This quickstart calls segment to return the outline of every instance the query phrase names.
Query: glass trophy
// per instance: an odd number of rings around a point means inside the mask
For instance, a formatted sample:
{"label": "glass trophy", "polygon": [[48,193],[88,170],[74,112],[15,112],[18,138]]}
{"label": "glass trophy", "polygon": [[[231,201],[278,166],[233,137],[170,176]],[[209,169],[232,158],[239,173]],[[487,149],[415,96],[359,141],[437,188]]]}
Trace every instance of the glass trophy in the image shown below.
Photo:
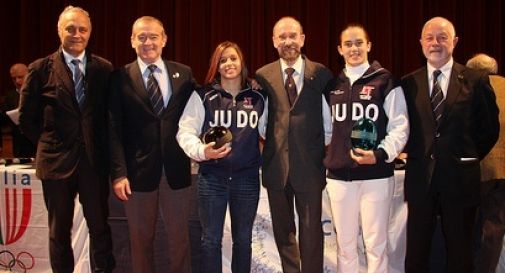
{"label": "glass trophy", "polygon": [[373,120],[366,118],[362,118],[355,122],[352,128],[351,137],[352,148],[354,149],[359,148],[365,150],[372,150],[376,148],[377,142],[377,129],[375,124]]}
{"label": "glass trophy", "polygon": [[203,136],[203,142],[206,144],[211,142],[215,142],[214,149],[217,149],[221,147],[227,143],[231,142],[233,137],[231,131],[227,128],[223,126],[216,126],[208,129],[206,133]]}

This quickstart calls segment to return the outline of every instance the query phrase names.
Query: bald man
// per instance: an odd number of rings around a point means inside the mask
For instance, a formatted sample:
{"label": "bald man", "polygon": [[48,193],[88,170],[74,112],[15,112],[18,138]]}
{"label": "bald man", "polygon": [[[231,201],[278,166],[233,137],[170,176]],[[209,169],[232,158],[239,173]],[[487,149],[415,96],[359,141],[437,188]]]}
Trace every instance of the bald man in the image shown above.
{"label": "bald man", "polygon": [[467,67],[475,69],[481,69],[487,71],[490,75],[494,75],[498,74],[498,65],[496,60],[492,57],[483,53],[478,53],[468,60],[466,64]]}
{"label": "bald man", "polygon": [[454,61],[452,55],[458,41],[453,24],[445,18],[435,17],[426,22],[422,30],[420,43],[427,62],[425,66],[405,76],[402,80],[410,118],[411,130],[406,149],[408,153],[405,181],[405,195],[408,206],[406,273],[430,273],[429,261],[432,237],[437,222],[436,217],[440,215],[447,253],[447,273],[471,273],[473,269],[472,260],[472,244],[474,221],[479,200],[480,174],[480,160],[486,156],[497,140],[499,131],[498,112],[494,93],[486,73],[468,68]]}
{"label": "bald man", "polygon": [[[331,117],[328,105],[322,95],[326,86],[332,77],[332,73],[322,65],[311,61],[300,53],[306,39],[299,21],[291,17],[283,17],[273,27],[273,45],[278,51],[280,59],[264,66],[256,72],[256,78],[268,95],[269,105],[268,123],[266,141],[263,152],[262,183],[267,189],[274,234],[275,239],[282,263],[283,273],[323,273],[323,237],[321,221],[321,207],[322,191],[326,185],[323,161],[325,143],[328,144],[331,139]],[[299,245],[296,239],[297,235],[294,214],[294,208],[299,216]]]}
{"label": "bald man", "polygon": [[28,69],[26,65],[22,63],[16,63],[10,67],[10,76],[15,88],[6,91],[5,95],[5,99],[1,106],[2,113],[1,117],[2,126],[9,126],[12,137],[13,156],[19,158],[30,157],[34,157],[36,151],[36,147],[25,135],[21,133],[17,124],[6,115],[5,112],[18,108],[21,87],[23,84],[28,73]]}
{"label": "bald man", "polygon": [[11,78],[18,92],[24,82],[25,77],[28,72],[28,68],[25,64],[21,63],[17,63],[13,65],[12,65],[10,69],[10,72]]}

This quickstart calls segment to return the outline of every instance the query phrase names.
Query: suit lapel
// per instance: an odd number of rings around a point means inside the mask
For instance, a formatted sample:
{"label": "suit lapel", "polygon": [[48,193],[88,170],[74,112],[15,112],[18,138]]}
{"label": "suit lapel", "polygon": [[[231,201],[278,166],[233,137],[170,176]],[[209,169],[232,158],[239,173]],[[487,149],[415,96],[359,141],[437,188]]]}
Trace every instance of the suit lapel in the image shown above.
{"label": "suit lapel", "polygon": [[272,67],[272,71],[270,71],[271,79],[271,84],[274,90],[278,90],[276,91],[283,93],[279,95],[281,95],[285,96],[287,102],[289,99],[284,87],[283,73],[281,67],[280,60]]}
{"label": "suit lapel", "polygon": [[168,79],[169,89],[172,92],[166,108],[168,108],[163,111],[167,112],[169,108],[173,107],[175,98],[177,97],[180,90],[180,88],[183,82],[180,73],[183,73],[179,71],[178,72],[177,66],[165,60],[164,59],[164,63],[167,70],[167,75]]}
{"label": "suit lapel", "polygon": [[446,98],[445,105],[444,113],[442,117],[441,124],[443,124],[457,99],[461,91],[462,85],[461,81],[463,78],[463,74],[464,66],[457,64],[459,63],[454,63],[452,68],[451,75],[449,82]]}
{"label": "suit lapel", "polygon": [[140,99],[143,103],[146,108],[154,115],[153,108],[150,100],[147,93],[141,73],[140,69],[136,60],[135,62],[131,63],[125,67],[127,73],[130,79],[130,85],[131,85],[134,92]]}
{"label": "suit lapel", "polygon": [[305,57],[303,57],[305,61],[304,76],[304,81],[303,88],[300,93],[299,96],[302,95],[303,92],[307,92],[306,90],[312,89],[312,87],[311,85],[314,78],[315,70],[315,65],[309,60]]}
{"label": "suit lapel", "polygon": [[63,56],[62,50],[61,49],[52,55],[52,76],[57,77],[62,84],[62,86],[58,88],[58,96],[63,106],[68,108],[69,112],[74,114],[79,115],[80,111],[75,95],[74,87],[74,83],[72,77],[72,73],[67,65]]}
{"label": "suit lapel", "polygon": [[[69,68],[66,64],[64,60],[63,54],[61,50],[57,50],[59,51],[52,55],[53,63],[53,71],[56,76],[60,79],[63,84],[63,88],[66,93],[72,97],[75,97],[74,87],[74,83],[72,77],[72,73]],[[75,103],[77,104],[76,100]]]}
{"label": "suit lapel", "polygon": [[447,88],[447,95],[445,101],[445,105],[444,116],[446,116],[449,111],[450,111],[460,92],[462,87],[460,79],[464,78],[463,77],[462,70],[460,66],[456,63],[454,63],[453,67],[452,65],[451,77],[449,81],[449,85]]}
{"label": "suit lapel", "polygon": [[84,104],[81,111],[84,114],[82,115],[91,113],[92,107],[93,109],[92,105],[94,101],[94,95],[92,91],[90,90],[93,90],[93,86],[89,85],[92,83],[86,79],[94,79],[96,78],[95,73],[97,64],[93,60],[90,53],[89,55],[87,52],[86,61],[86,65],[84,79],[85,87],[84,85],[85,91],[85,97]]}
{"label": "suit lapel", "polygon": [[419,112],[426,116],[425,120],[429,120],[433,130],[436,128],[436,122],[434,117],[432,108],[431,104],[430,93],[428,82],[429,80],[427,74],[427,67],[424,67],[424,69],[421,69],[415,77],[414,76],[416,82],[415,86],[417,86],[416,94],[416,98],[417,108],[421,110]]}
{"label": "suit lapel", "polygon": [[288,108],[292,108],[289,104],[289,99],[284,87],[283,73],[281,69],[280,59],[278,61],[272,64],[266,72],[265,78],[268,82],[269,84],[272,88],[272,92],[274,92],[278,93],[276,97],[284,97],[285,99],[279,101],[278,104],[280,105],[285,104],[284,106]]}

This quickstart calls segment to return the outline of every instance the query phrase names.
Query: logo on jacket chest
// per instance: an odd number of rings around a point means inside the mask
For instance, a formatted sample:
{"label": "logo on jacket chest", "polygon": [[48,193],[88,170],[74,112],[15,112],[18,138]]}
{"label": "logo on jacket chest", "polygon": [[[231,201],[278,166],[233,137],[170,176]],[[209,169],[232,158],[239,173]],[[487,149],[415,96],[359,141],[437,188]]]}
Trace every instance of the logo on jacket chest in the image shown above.
{"label": "logo on jacket chest", "polygon": [[359,94],[360,99],[363,100],[371,100],[372,96],[372,92],[375,88],[374,86],[370,86],[365,85],[362,89]]}
{"label": "logo on jacket chest", "polygon": [[253,99],[252,97],[244,97],[243,102],[242,108],[243,107],[245,109],[252,109],[254,108]]}
{"label": "logo on jacket chest", "polygon": [[248,111],[240,110],[236,111],[236,118],[235,119],[233,114],[235,111],[229,110],[214,110],[214,118],[209,122],[209,126],[213,127],[218,126],[224,126],[228,128],[232,126],[233,122],[236,122],[236,128],[243,128],[249,126],[252,128],[256,128],[258,123],[259,117],[258,112],[253,110],[254,111]]}

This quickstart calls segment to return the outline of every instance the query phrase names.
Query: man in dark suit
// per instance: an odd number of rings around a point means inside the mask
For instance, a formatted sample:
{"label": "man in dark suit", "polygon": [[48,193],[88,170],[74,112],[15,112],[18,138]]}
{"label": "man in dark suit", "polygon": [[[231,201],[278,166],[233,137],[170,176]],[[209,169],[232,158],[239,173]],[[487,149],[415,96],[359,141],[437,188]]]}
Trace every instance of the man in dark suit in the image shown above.
{"label": "man in dark suit", "polygon": [[36,146],[23,134],[22,134],[15,120],[11,119],[7,113],[9,111],[17,109],[19,104],[20,92],[22,86],[28,73],[28,67],[22,63],[16,63],[10,67],[10,75],[15,88],[16,89],[10,89],[6,91],[5,98],[1,106],[1,124],[8,127],[12,136],[13,157],[22,158],[34,157],[36,152]]}
{"label": "man in dark suit", "polygon": [[107,223],[108,211],[107,201],[108,197],[107,130],[107,109],[106,100],[109,75],[113,68],[110,62],[89,52],[86,48],[91,32],[91,24],[89,15],[83,8],[68,6],[61,14],[58,21],[58,32],[62,45],[55,53],[31,63],[25,84],[21,91],[20,114],[20,126],[22,130],[31,141],[38,144],[36,159],[36,174],[42,180],[43,192],[49,218],[49,237],[51,265],[53,272],[72,273],[74,268],[74,260],[71,244],[71,232],[74,210],[74,200],[78,192],[89,230],[91,267],[93,272],[111,272],[114,266],[110,229]]}
{"label": "man in dark suit", "polygon": [[189,187],[191,180],[190,161],[178,144],[175,137],[178,129],[178,122],[195,84],[190,67],[162,59],[161,55],[167,39],[162,23],[154,17],[145,16],[136,20],[132,29],[131,43],[137,54],[137,60],[114,72],[111,78],[110,116],[111,173],[114,192],[119,199],[123,200],[130,234],[131,250],[133,272],[154,272],[153,247],[156,220],[159,212],[163,221],[167,239],[169,272],[186,273],[190,271],[189,239],[188,232]]}
{"label": "man in dark suit", "polygon": [[483,69],[489,73],[490,82],[495,92],[497,104],[501,111],[499,115],[500,125],[500,135],[497,142],[491,151],[480,163],[481,169],[481,196],[482,202],[479,209],[477,249],[474,273],[495,273],[499,261],[502,248],[505,231],[505,162],[503,156],[505,153],[505,77],[498,75],[498,65],[496,60],[492,57],[482,53],[479,53],[467,61],[466,66],[475,69]]}
{"label": "man in dark suit", "polygon": [[410,118],[411,130],[407,146],[408,156],[405,181],[405,194],[408,205],[406,273],[429,272],[429,260],[432,237],[436,223],[437,215],[440,216],[447,252],[449,273],[472,272],[472,248],[474,220],[479,199],[480,173],[479,161],[485,157],[497,140],[499,130],[498,111],[493,90],[485,73],[467,68],[455,62],[451,55],[458,40],[453,24],[445,18],[436,17],[429,20],[423,27],[420,42],[428,65],[402,78]]}
{"label": "man in dark suit", "polygon": [[[323,95],[325,89],[332,77],[332,73],[322,65],[311,61],[300,53],[305,37],[300,23],[292,17],[283,17],[273,27],[273,44],[279,53],[280,59],[261,68],[256,73],[256,78],[268,95],[269,104],[266,140],[263,152],[262,182],[267,189],[275,240],[281,259],[283,271],[289,273],[299,272],[310,273],[323,272],[323,237],[321,221],[322,191],[325,186],[325,174],[323,165],[324,149],[331,139],[331,118],[328,105]],[[296,211],[299,217],[300,239],[299,247],[296,238],[293,203],[296,199]]]}

